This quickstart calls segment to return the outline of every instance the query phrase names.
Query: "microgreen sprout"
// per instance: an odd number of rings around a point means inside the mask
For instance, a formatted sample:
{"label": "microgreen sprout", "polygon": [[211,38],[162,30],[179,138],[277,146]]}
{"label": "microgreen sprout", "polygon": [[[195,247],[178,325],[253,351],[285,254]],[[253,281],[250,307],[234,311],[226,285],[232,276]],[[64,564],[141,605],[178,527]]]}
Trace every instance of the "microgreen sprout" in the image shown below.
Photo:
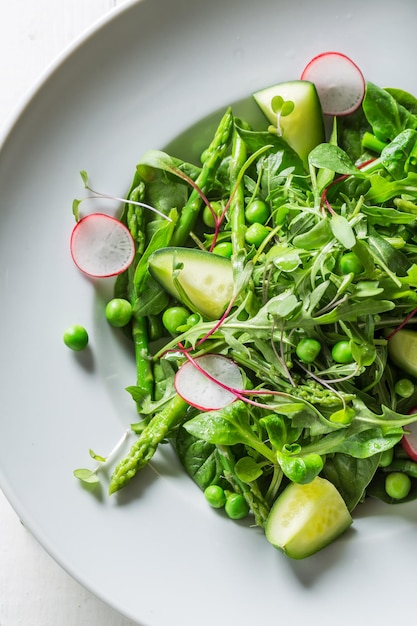
{"label": "microgreen sprout", "polygon": [[273,111],[277,116],[276,127],[272,129],[280,136],[283,134],[281,125],[281,121],[282,117],[286,117],[292,113],[295,107],[294,102],[289,100],[284,100],[281,95],[277,95],[272,98],[271,103],[271,107]]}
{"label": "microgreen sprout", "polygon": [[157,214],[161,217],[170,222],[172,221],[170,217],[165,214],[154,207],[146,203],[124,198],[102,193],[94,190],[89,185],[87,172],[83,170],[80,173],[85,189],[89,191],[94,195],[90,196],[87,196],[81,199],[76,199],[73,201],[72,210],[76,221],[79,222],[79,207],[82,202],[86,200],[96,199],[100,199],[116,201],[125,204],[133,204],[147,209]]}
{"label": "microgreen sprout", "polygon": [[99,479],[98,472],[111,462],[116,456],[122,448],[132,431],[128,428],[112,449],[107,456],[103,456],[96,454],[93,450],[89,449],[89,455],[93,460],[97,461],[97,465],[93,469],[81,468],[74,470],[73,475],[83,483],[90,485],[93,485],[99,483]]}

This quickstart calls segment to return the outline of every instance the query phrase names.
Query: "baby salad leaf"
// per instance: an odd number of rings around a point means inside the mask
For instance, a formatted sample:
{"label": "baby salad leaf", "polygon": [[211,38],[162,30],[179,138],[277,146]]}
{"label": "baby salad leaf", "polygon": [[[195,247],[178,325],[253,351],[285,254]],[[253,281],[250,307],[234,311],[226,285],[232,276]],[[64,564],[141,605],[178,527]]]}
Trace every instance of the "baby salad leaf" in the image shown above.
{"label": "baby salad leaf", "polygon": [[348,221],[343,215],[333,214],[331,218],[330,224],[332,232],[335,238],[347,249],[353,248],[356,242],[356,238],[352,227]]}
{"label": "baby salad leaf", "polygon": [[261,476],[262,476],[263,472],[262,466],[252,457],[248,456],[245,456],[238,459],[235,464],[234,470],[238,478],[244,482],[249,483],[254,481]]}
{"label": "baby salad leaf", "polygon": [[209,443],[225,446],[229,446],[241,443],[248,445],[268,458],[274,460],[274,454],[265,444],[254,435],[250,425],[250,412],[247,404],[241,401],[237,401],[232,404],[225,407],[219,410],[202,413],[184,423],[184,428],[192,435]]}
{"label": "baby salad leaf", "polygon": [[295,295],[289,290],[272,298],[266,303],[250,321],[250,327],[255,333],[257,329],[267,328],[271,328],[271,320],[274,318],[287,318],[299,306],[299,302]]}
{"label": "baby salad leaf", "polygon": [[278,462],[283,472],[293,483],[306,484],[312,481],[314,477],[320,473],[323,467],[323,461],[320,455],[313,453],[308,454],[304,456],[293,456],[290,454],[282,453],[284,454],[278,454]]}
{"label": "baby salad leaf", "polygon": [[311,151],[308,157],[309,164],[317,168],[330,170],[336,173],[344,175],[350,175],[363,177],[364,175],[354,164],[349,156],[342,149],[335,145],[325,143],[319,145]]}
{"label": "baby salad leaf", "polygon": [[99,483],[99,478],[96,471],[88,469],[83,469],[76,469],[73,473],[75,477],[79,479],[82,482],[91,485]]}

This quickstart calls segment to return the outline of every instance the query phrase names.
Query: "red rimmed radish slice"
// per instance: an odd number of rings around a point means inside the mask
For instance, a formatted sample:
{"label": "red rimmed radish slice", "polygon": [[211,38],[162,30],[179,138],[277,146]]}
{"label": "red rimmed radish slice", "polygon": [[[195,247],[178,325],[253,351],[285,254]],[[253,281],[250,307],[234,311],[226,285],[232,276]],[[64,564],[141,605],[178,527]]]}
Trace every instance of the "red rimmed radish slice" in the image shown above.
{"label": "red rimmed radish slice", "polygon": [[237,364],[225,356],[214,354],[207,354],[186,362],[180,367],[175,377],[175,387],[177,392],[188,404],[204,411],[220,409],[234,402],[238,396],[229,389],[242,390],[243,380],[241,372]]}
{"label": "red rimmed radish slice", "polygon": [[[414,423],[409,424],[404,427],[405,434],[403,436],[401,440],[401,445],[405,451],[412,460],[417,461],[417,422],[412,422]],[[417,413],[417,407],[415,407],[408,412],[411,414]]]}
{"label": "red rimmed radish slice", "polygon": [[339,52],[326,52],[318,55],[311,60],[302,72],[301,79],[312,82],[316,87],[324,115],[342,116],[352,113],[361,105],[365,92],[365,79],[359,67],[347,56]]}
{"label": "red rimmed radish slice", "polygon": [[132,237],[127,227],[114,217],[99,213],[94,213],[86,216],[79,221],[74,228],[71,235],[70,246],[72,258],[79,269],[86,274],[93,277],[103,278],[117,275],[129,267],[134,257],[135,251],[135,245]]}

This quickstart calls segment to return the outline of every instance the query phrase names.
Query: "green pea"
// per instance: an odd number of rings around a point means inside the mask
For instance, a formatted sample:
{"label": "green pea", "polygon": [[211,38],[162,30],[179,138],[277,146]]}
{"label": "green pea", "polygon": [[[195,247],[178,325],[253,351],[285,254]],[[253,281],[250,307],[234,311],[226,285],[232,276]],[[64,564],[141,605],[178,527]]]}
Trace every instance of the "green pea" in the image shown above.
{"label": "green pea", "polygon": [[395,391],[400,397],[404,398],[408,398],[412,396],[414,392],[415,387],[411,380],[404,378],[397,381],[395,385]]}
{"label": "green pea", "polygon": [[409,494],[411,487],[411,481],[410,477],[406,474],[402,472],[392,472],[387,475],[385,482],[385,488],[387,495],[396,500],[400,500],[405,498]]}
{"label": "green pea", "polygon": [[227,258],[231,258],[233,252],[233,248],[231,242],[225,241],[226,242],[221,242],[214,247],[212,251],[213,253]]}
{"label": "green pea", "polygon": [[172,334],[176,333],[179,327],[187,324],[187,320],[190,315],[190,311],[186,308],[181,306],[173,306],[165,310],[162,316],[162,321],[163,325],[168,332]]}
{"label": "green pea", "polygon": [[201,316],[197,313],[193,313],[188,316],[186,323],[187,326],[191,327],[195,325],[200,322],[201,318]]}
{"label": "green pea", "polygon": [[259,247],[270,232],[268,228],[260,223],[256,222],[251,224],[246,231],[245,235],[245,239],[247,243],[256,247]]}
{"label": "green pea", "polygon": [[[210,203],[211,208],[205,204],[203,211],[203,220],[204,224],[210,228],[215,228],[215,215],[217,216],[221,215],[223,208],[219,202],[214,201]],[[213,213],[214,210],[214,215]]]}
{"label": "green pea", "polygon": [[359,259],[354,252],[349,252],[342,255],[339,262],[340,270],[343,274],[348,274],[352,273],[356,275],[361,273],[364,269],[362,264]]}
{"label": "green pea", "polygon": [[306,363],[312,363],[316,359],[319,354],[321,350],[321,345],[319,341],[313,338],[302,338],[298,343],[296,347],[296,354],[300,360]]}
{"label": "green pea", "polygon": [[394,450],[395,449],[391,448],[387,450],[386,450],[381,453],[379,464],[379,467],[383,467],[382,468],[390,466],[393,460],[394,454]]}
{"label": "green pea", "polygon": [[204,490],[204,495],[208,503],[214,508],[221,508],[225,505],[226,501],[226,495],[224,489],[218,485],[210,485]]}
{"label": "green pea", "polygon": [[115,327],[121,327],[126,326],[129,322],[132,316],[132,307],[131,303],[127,300],[122,298],[114,298],[107,303],[105,310],[105,314],[106,318],[111,325]]}
{"label": "green pea", "polygon": [[74,324],[66,329],[63,336],[63,340],[66,346],[71,349],[75,351],[82,351],[87,347],[89,339],[88,334],[86,330],[82,325]]}
{"label": "green pea", "polygon": [[349,340],[342,340],[334,344],[331,352],[333,360],[338,363],[343,364],[347,364],[353,362],[353,358]]}
{"label": "green pea", "polygon": [[265,224],[268,220],[270,216],[269,206],[264,201],[257,199],[255,199],[248,204],[245,211],[245,217],[248,223],[251,224],[257,223],[261,224]]}
{"label": "green pea", "polygon": [[249,506],[246,501],[243,495],[236,493],[232,493],[227,496],[225,504],[225,510],[227,515],[232,519],[241,519],[247,516],[249,512]]}

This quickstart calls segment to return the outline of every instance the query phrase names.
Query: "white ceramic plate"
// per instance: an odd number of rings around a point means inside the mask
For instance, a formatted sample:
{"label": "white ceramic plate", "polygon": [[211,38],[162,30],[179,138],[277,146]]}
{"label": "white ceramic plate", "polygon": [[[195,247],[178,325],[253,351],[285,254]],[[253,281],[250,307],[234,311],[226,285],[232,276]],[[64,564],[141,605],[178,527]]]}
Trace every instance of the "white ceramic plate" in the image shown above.
{"label": "white ceramic plate", "polygon": [[[201,118],[274,82],[298,77],[303,65],[318,52],[336,48],[352,57],[372,82],[417,91],[415,70],[417,5],[414,0],[368,2],[336,0],[145,0],[123,8],[83,39],[54,68],[27,102],[4,139],[0,157],[1,379],[0,454],[1,485],[26,526],[67,571],[112,606],[144,626],[237,624],[300,623],[306,621],[312,626],[340,624],[393,623],[399,615],[413,624],[414,584],[417,506],[368,505],[357,512],[354,527],[338,542],[309,560],[292,563],[270,547],[260,531],[243,523],[229,522],[206,506],[197,488],[183,475],[167,447],[120,497],[92,496],[73,478],[72,469],[86,464],[88,447],[105,454],[133,419],[134,409],[124,388],[134,380],[134,367],[128,351],[101,317],[106,288],[96,288],[78,273],[69,256],[68,241],[73,222],[71,200],[83,194],[79,170],[87,170],[96,189],[122,195],[129,185],[136,162],[147,148],[161,147]],[[79,356],[64,348],[61,335],[69,323],[83,323],[90,331],[91,349]]]}

